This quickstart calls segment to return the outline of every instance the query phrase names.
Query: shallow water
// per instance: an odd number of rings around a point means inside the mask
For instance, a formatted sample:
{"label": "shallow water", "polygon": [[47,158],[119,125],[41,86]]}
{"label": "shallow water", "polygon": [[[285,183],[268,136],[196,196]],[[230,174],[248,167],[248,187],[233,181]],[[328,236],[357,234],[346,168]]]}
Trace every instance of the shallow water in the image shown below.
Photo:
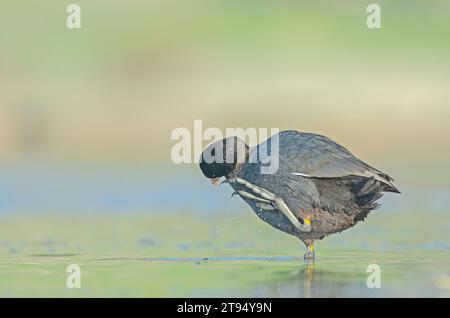
{"label": "shallow water", "polygon": [[[144,297],[248,297],[337,297],[394,297],[399,296],[450,297],[450,236],[449,189],[402,186],[403,196],[386,195],[381,208],[370,214],[368,220],[343,233],[332,236],[316,244],[316,263],[306,265],[303,260],[304,246],[295,238],[275,230],[258,219],[248,207],[237,199],[229,200],[231,190],[224,187],[213,188],[201,178],[189,173],[180,173],[174,177],[152,171],[127,171],[104,168],[91,170],[53,169],[44,166],[32,167],[0,169],[0,297],[29,296],[99,297],[103,296]],[[70,289],[66,287],[68,264],[79,264],[82,271],[82,289]],[[381,288],[368,288],[366,282],[369,275],[367,269],[370,264],[379,264],[381,271]]]}
{"label": "shallow water", "polygon": [[[0,242],[0,297],[22,296],[91,297],[110,296],[133,297],[209,297],[213,296],[258,297],[355,297],[359,296],[378,297],[413,296],[450,297],[450,247],[444,242],[432,240],[441,237],[447,228],[443,225],[434,227],[435,237],[422,235],[411,236],[399,222],[406,216],[401,214],[389,222],[383,217],[373,217],[371,222],[367,222],[341,234],[316,243],[317,258],[315,264],[305,264],[302,258],[305,249],[295,238],[274,230],[250,214],[241,214],[237,218],[229,217],[205,218],[190,214],[175,214],[153,217],[139,215],[129,216],[81,216],[76,217],[40,216],[4,217],[0,223],[2,238]],[[81,267],[82,289],[68,289],[66,285],[66,266],[77,263]],[[369,275],[367,268],[372,263],[381,267],[381,288],[369,289],[365,283]],[[388,232],[393,223],[397,224],[398,232],[394,235],[378,235]],[[417,226],[420,219],[409,223]],[[173,218],[181,221],[173,224]]]}

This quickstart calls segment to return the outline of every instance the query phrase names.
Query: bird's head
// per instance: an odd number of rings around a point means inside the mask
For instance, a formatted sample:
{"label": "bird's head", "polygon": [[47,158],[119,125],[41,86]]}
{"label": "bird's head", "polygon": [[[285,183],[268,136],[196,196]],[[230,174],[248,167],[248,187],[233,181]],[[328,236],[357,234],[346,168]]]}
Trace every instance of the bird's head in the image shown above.
{"label": "bird's head", "polygon": [[236,171],[238,167],[247,161],[248,157],[248,147],[243,140],[237,137],[229,137],[212,143],[206,147],[201,156],[199,165],[202,172],[207,178],[211,179],[211,182],[215,185],[219,184],[220,179],[224,176],[227,180]]}

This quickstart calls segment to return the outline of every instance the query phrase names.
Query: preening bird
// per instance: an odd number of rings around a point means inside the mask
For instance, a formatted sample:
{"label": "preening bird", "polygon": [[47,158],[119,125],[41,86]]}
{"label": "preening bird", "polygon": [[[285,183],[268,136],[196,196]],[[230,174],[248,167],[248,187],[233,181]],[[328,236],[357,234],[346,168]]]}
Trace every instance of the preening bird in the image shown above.
{"label": "preening bird", "polygon": [[[223,182],[228,183],[241,198],[246,201],[260,218],[275,228],[299,238],[307,247],[304,259],[314,259],[314,241],[322,239],[331,234],[345,230],[364,220],[370,211],[378,207],[377,200],[386,192],[401,193],[393,184],[393,179],[385,173],[363,162],[338,143],[325,136],[289,130],[280,132],[252,149],[242,140],[236,137],[230,137],[210,144],[203,152],[200,159],[200,166],[202,173],[216,185],[222,177],[226,178]],[[262,168],[267,167],[268,158],[277,161],[277,170],[267,172]]]}

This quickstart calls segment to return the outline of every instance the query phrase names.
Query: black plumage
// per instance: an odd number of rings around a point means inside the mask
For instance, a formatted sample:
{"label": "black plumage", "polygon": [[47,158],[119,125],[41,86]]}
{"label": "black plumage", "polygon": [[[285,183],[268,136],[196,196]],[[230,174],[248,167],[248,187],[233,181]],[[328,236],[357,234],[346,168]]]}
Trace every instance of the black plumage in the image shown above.
{"label": "black plumage", "polygon": [[[383,172],[365,163],[353,155],[345,148],[329,138],[321,135],[294,131],[284,131],[275,136],[278,140],[279,166],[278,170],[271,174],[260,173],[265,161],[259,152],[260,149],[267,149],[269,154],[273,154],[273,136],[266,141],[251,149],[240,139],[233,137],[214,143],[205,149],[199,165],[206,176],[226,177],[226,181],[251,207],[260,218],[274,227],[299,238],[309,247],[315,241],[333,233],[340,232],[353,226],[359,221],[364,220],[369,213],[378,207],[377,200],[386,192],[399,192],[393,184],[393,179]],[[211,173],[211,171],[225,171],[221,166],[226,163],[204,162],[204,154],[222,146],[224,155],[230,151],[235,153],[232,157],[236,160],[236,149],[245,149],[245,162],[234,162],[231,170],[228,165],[225,173]],[[286,216],[273,201],[265,203],[263,198],[268,196],[259,196],[247,185],[235,181],[244,180],[258,189],[263,189],[283,200],[302,225],[307,219],[310,223],[309,231],[303,230]]]}

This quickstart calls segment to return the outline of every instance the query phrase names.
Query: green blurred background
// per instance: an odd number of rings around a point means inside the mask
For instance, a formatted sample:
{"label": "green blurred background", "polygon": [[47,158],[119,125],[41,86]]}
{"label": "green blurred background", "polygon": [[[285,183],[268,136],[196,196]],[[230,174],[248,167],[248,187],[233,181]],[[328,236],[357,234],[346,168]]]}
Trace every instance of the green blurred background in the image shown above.
{"label": "green blurred background", "polygon": [[[190,256],[245,255],[302,255],[297,241],[260,223],[242,203],[228,201],[230,190],[210,188],[195,164],[174,165],[170,158],[172,130],[178,127],[193,128],[193,120],[202,118],[204,127],[254,127],[292,129],[326,134],[344,145],[362,159],[393,176],[404,195],[387,197],[381,210],[372,214],[366,223],[324,242],[321,278],[315,295],[326,295],[327,286],[344,284],[331,295],[403,296],[422,294],[408,285],[408,277],[392,278],[393,287],[378,294],[361,293],[364,279],[348,277],[349,285],[335,279],[340,274],[327,275],[329,268],[352,272],[356,269],[342,265],[339,251],[356,250],[350,258],[361,257],[361,265],[371,261],[367,249],[389,264],[394,250],[399,263],[430,258],[434,262],[415,269],[420,277],[426,271],[422,292],[428,295],[449,296],[449,263],[450,145],[450,3],[446,1],[376,1],[381,7],[382,29],[366,28],[366,6],[374,1],[104,1],[75,1],[81,8],[81,29],[66,28],[68,1],[40,1],[2,0],[0,7],[0,236],[1,296],[40,295],[36,282],[48,284],[48,296],[71,296],[57,277],[65,277],[64,264],[107,258],[108,266],[119,266],[110,259]],[[244,263],[226,274],[216,269],[198,274],[210,278],[200,283],[191,282],[179,290],[180,281],[173,277],[187,269],[179,264],[161,274],[161,264],[136,262],[129,272],[144,274],[129,278],[129,285],[101,289],[117,271],[97,265],[91,275],[97,279],[97,288],[83,289],[77,295],[150,296],[243,295],[308,296],[302,270],[297,261],[286,261],[287,273],[300,271],[300,286],[288,286],[279,294],[268,292],[284,276],[257,270],[263,266]],[[249,270],[264,287],[257,287],[253,281],[231,285],[234,274],[250,278]],[[142,276],[159,278],[157,285],[145,284]],[[205,231],[204,239],[193,237],[193,233]],[[11,283],[24,276],[29,277],[16,284]],[[141,244],[150,236],[152,244]],[[265,264],[278,270],[278,264]]]}

